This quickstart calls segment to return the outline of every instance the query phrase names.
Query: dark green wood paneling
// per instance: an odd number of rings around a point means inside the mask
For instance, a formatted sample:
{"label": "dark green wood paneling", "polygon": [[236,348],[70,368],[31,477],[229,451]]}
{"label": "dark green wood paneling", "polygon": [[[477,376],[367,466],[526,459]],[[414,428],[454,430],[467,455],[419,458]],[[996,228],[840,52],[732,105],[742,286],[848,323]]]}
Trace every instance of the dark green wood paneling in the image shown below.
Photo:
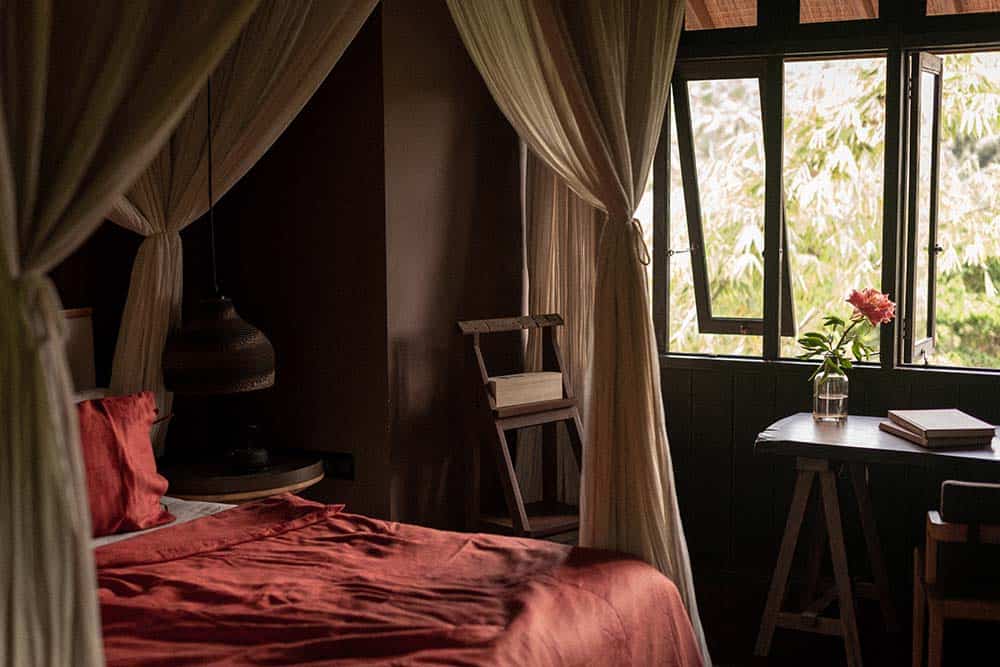
{"label": "dark green wood paneling", "polygon": [[771,482],[774,476],[777,462],[770,458],[753,455],[753,446],[757,434],[775,420],[775,376],[769,373],[751,373],[737,372],[733,379],[733,454],[730,472],[733,482],[733,499],[731,560],[734,567],[760,569],[775,561],[780,534],[774,518],[774,486]]}
{"label": "dark green wood paneling", "polygon": [[686,526],[689,546],[694,558],[714,566],[725,566],[729,563],[730,529],[732,522],[732,481],[731,477],[733,440],[732,374],[724,371],[697,371],[692,376],[692,396],[699,399],[691,401],[691,468],[693,475],[689,489],[690,511],[694,519]]}
{"label": "dark green wood paneling", "polygon": [[692,469],[690,453],[691,445],[691,416],[692,394],[691,381],[692,371],[685,369],[670,369],[663,372],[661,378],[667,429],[678,499],[682,520],[686,527],[697,519],[691,513],[691,488],[697,473]]}
{"label": "dark green wood paneling", "polygon": [[[759,582],[770,578],[791,495],[794,478],[794,461],[784,458],[753,455],[753,443],[757,433],[779,417],[811,409],[810,366],[801,364],[669,357],[664,359],[663,383],[666,415],[680,507],[696,572],[700,577],[727,570]],[[851,374],[851,410],[853,414],[884,415],[888,409],[915,407],[957,407],[994,423],[1000,423],[1000,374],[924,369],[883,369],[861,366]],[[894,592],[904,602],[908,594],[912,549],[921,540],[925,512],[936,505],[940,480],[948,478],[987,480],[989,476],[969,467],[933,468],[873,465],[870,470],[871,494]],[[858,576],[867,573],[854,499],[846,479],[838,486],[842,496],[845,530],[852,554],[851,567]]]}

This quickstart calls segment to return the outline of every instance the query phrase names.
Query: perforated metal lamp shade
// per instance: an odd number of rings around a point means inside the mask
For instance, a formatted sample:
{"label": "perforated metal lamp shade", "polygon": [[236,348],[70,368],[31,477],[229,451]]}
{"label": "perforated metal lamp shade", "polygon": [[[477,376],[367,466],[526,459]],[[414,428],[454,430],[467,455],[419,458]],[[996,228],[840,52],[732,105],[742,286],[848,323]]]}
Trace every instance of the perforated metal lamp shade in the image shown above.
{"label": "perforated metal lamp shade", "polygon": [[239,393],[263,389],[273,385],[275,376],[275,358],[273,346],[264,333],[240,317],[230,299],[220,296],[200,301],[181,330],[168,338],[163,357],[164,382],[167,389],[176,393],[210,395]]}

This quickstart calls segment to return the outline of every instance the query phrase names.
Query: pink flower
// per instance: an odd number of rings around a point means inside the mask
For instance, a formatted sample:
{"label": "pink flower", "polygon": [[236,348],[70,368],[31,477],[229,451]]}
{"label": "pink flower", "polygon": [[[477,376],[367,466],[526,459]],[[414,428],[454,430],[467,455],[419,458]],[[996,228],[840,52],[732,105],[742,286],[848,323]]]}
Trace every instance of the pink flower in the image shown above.
{"label": "pink flower", "polygon": [[894,318],[896,304],[888,298],[888,295],[884,294],[873,288],[867,288],[860,291],[853,290],[847,300],[855,309],[851,319],[867,318],[873,326],[889,322]]}

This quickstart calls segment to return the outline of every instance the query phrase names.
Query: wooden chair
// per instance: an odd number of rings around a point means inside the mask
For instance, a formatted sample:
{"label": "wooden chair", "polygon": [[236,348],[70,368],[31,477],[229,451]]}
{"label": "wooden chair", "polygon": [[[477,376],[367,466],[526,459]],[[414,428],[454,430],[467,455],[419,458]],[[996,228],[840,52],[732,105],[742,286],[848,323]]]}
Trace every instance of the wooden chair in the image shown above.
{"label": "wooden chair", "polygon": [[921,667],[923,659],[925,624],[927,628],[927,667],[939,667],[942,663],[943,627],[946,619],[1000,621],[1000,580],[995,565],[996,553],[1000,540],[1000,484],[986,484],[952,481],[945,481],[941,488],[940,510],[927,512],[925,552],[915,549],[914,570],[913,636],[912,667]]}
{"label": "wooden chair", "polygon": [[[480,477],[479,438],[471,448],[469,530],[482,530],[535,538],[549,538],[570,535],[580,526],[578,508],[560,503],[556,498],[556,428],[559,423],[564,423],[577,464],[582,468],[582,428],[576,400],[567,374],[563,366],[560,348],[555,338],[554,328],[564,325],[562,317],[558,313],[510,318],[459,321],[457,326],[467,340],[467,372],[470,378],[471,400],[473,404],[468,412],[470,433],[488,433],[495,454],[507,508],[506,515],[481,515],[480,510]],[[481,336],[497,333],[514,332],[540,328],[542,335],[542,370],[562,372],[563,376],[563,398],[498,408],[489,388],[489,376],[480,344]],[[535,503],[524,503],[506,433],[533,426],[542,426],[543,466],[543,500]]]}

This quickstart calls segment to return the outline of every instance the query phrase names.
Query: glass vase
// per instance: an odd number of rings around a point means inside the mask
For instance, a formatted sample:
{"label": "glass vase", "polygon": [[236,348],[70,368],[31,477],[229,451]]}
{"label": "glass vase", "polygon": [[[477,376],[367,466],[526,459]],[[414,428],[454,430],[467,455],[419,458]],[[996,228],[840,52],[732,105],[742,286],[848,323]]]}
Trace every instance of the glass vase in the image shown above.
{"label": "glass vase", "polygon": [[821,372],[813,379],[813,417],[815,421],[839,423],[846,421],[848,413],[848,397],[849,381],[845,374],[838,372]]}

